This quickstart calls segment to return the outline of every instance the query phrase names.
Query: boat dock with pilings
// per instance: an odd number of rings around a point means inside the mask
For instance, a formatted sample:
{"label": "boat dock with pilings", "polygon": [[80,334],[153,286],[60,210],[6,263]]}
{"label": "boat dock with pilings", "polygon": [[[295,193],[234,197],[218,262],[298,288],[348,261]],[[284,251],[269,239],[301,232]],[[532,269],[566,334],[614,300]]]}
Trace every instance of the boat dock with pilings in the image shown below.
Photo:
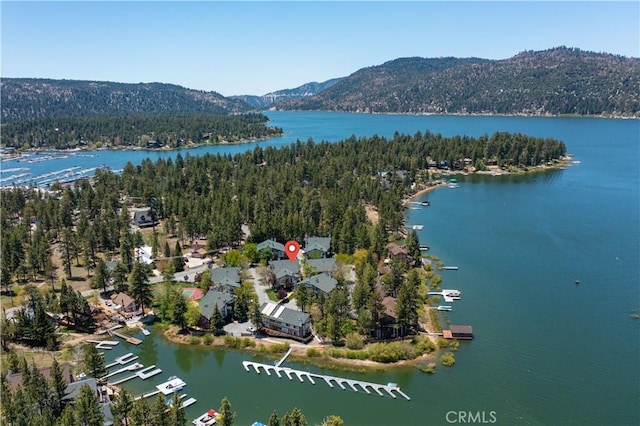
{"label": "boat dock with pilings", "polygon": [[293,380],[292,375],[295,375],[301,382],[305,382],[304,377],[312,384],[315,385],[315,378],[323,381],[333,389],[335,384],[344,390],[348,389],[345,385],[357,393],[359,390],[356,386],[368,394],[372,394],[371,389],[380,396],[385,396],[384,391],[390,396],[395,399],[399,395],[410,401],[410,397],[401,391],[399,387],[395,384],[390,383],[385,385],[369,382],[311,373],[309,372],[265,364],[248,361],[243,361],[242,364],[246,371],[250,373],[250,366],[259,374],[261,369],[271,377],[271,372],[275,372],[278,377],[282,378],[281,372],[289,378],[289,380]]}

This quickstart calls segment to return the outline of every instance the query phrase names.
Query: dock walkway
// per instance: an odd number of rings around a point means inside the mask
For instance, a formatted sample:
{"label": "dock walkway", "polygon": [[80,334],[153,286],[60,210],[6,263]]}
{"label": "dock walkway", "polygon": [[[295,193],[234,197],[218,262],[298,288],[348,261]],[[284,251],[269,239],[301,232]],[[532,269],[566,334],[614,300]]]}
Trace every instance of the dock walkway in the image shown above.
{"label": "dock walkway", "polygon": [[108,330],[108,334],[116,336],[119,337],[123,339],[129,343],[136,345],[142,344],[142,340],[132,337],[126,335],[121,333],[114,330]]}
{"label": "dock walkway", "polygon": [[357,393],[360,389],[368,394],[372,394],[371,390],[375,392],[380,396],[384,396],[383,390],[394,399],[399,395],[410,401],[409,396],[402,392],[398,386],[394,384],[389,384],[385,385],[369,382],[312,373],[304,371],[248,361],[243,361],[242,364],[246,371],[250,373],[250,366],[259,374],[261,368],[269,377],[273,371],[280,378],[282,378],[281,372],[285,374],[289,380],[293,380],[292,376],[296,376],[301,382],[305,382],[304,377],[312,384],[315,385],[314,378],[325,382],[328,386],[332,388],[336,385],[345,391],[349,388]]}

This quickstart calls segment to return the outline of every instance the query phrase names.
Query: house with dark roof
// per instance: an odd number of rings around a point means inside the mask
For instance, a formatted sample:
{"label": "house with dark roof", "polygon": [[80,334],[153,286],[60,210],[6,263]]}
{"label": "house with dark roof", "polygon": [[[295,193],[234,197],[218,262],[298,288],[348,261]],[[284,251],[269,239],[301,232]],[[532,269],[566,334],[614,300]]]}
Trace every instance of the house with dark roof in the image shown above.
{"label": "house with dark roof", "polygon": [[300,280],[300,264],[297,258],[293,263],[289,260],[281,260],[271,261],[269,264],[270,270],[273,275],[273,287],[276,289],[283,287],[289,290],[293,289]]}
{"label": "house with dark roof", "polygon": [[378,328],[376,338],[381,339],[385,339],[394,338],[399,336],[399,328],[397,325],[397,317],[396,313],[397,301],[394,297],[387,295],[378,279],[375,288],[375,289],[380,295],[382,299],[382,305],[384,310],[380,319],[380,327]]}
{"label": "house with dark roof", "polygon": [[[7,379],[12,391],[16,391],[17,387],[23,384],[23,378],[21,372],[14,372],[7,375]],[[70,364],[66,363],[60,363],[59,366],[62,373],[62,378],[66,384],[72,383],[74,380],[73,376],[71,373],[71,368]],[[45,367],[38,370],[40,371],[48,383],[51,379],[51,367]]]}
{"label": "house with dark roof", "polygon": [[331,237],[306,237],[305,240],[305,244],[303,249],[306,257],[309,258],[325,258],[330,255],[331,241]]}
{"label": "house with dark roof", "polygon": [[222,268],[211,268],[211,279],[213,286],[221,291],[232,294],[236,292],[234,290],[241,287],[240,270],[242,269],[238,267],[226,267]]}
{"label": "house with dark roof", "polygon": [[271,250],[274,259],[285,259],[286,255],[284,245],[278,242],[274,239],[269,239],[257,244],[257,250],[259,253],[265,250]]}
{"label": "house with dark roof", "polygon": [[409,264],[413,262],[413,258],[409,254],[405,248],[401,247],[394,243],[389,243],[387,246],[387,254],[388,258],[395,262],[401,262],[399,263]]}
{"label": "house with dark roof", "polygon": [[235,299],[235,295],[213,290],[209,290],[199,302],[201,313],[201,319],[200,323],[207,328],[209,327],[209,323],[214,312],[216,305],[221,314],[225,319],[229,319],[233,313],[233,307]]}
{"label": "house with dark roof", "polygon": [[152,212],[150,207],[145,207],[143,208],[138,208],[133,210],[133,221],[138,227],[142,228],[151,226],[159,224],[156,219],[154,222]]}
{"label": "house with dark roof", "polygon": [[338,281],[327,273],[323,273],[306,278],[297,285],[304,285],[313,291],[316,296],[321,292],[328,295],[337,287]]}
{"label": "house with dark roof", "polygon": [[262,317],[263,327],[281,333],[299,338],[305,338],[311,334],[311,326],[310,315],[307,313],[288,308],[283,305],[268,302],[262,304],[260,308]]}
{"label": "house with dark roof", "polygon": [[336,256],[328,258],[311,259],[307,259],[305,263],[306,265],[310,265],[316,273],[324,273],[333,274],[336,269]]}

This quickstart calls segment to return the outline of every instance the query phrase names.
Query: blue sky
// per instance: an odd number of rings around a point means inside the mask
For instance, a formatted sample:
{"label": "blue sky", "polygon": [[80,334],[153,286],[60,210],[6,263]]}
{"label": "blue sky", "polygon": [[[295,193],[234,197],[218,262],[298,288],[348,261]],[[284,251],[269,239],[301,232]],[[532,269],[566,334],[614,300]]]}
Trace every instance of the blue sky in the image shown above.
{"label": "blue sky", "polygon": [[12,2],[2,0],[1,5],[1,77],[26,77],[101,80],[124,82],[165,82],[203,90],[215,90],[226,96],[240,94],[262,94],[311,82],[349,75],[361,68],[408,56],[435,57],[448,56],[505,59],[525,50],[542,50],[561,45],[636,57],[640,56],[640,2],[432,2],[292,2],[219,2],[211,1],[189,2]]}

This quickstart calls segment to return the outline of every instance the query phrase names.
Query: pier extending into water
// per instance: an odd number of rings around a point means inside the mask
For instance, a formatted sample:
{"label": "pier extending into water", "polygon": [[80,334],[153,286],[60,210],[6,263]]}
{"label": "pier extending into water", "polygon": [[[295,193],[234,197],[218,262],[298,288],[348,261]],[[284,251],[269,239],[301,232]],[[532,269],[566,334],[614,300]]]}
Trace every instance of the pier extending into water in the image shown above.
{"label": "pier extending into water", "polygon": [[109,329],[108,332],[111,336],[112,335],[119,337],[123,339],[129,343],[136,345],[142,344],[142,340],[132,337],[126,335],[111,329]]}
{"label": "pier extending into water", "polygon": [[110,385],[116,385],[120,384],[137,377],[143,380],[156,375],[162,372],[162,370],[158,368],[154,365],[152,365],[141,370],[130,376],[121,379],[115,382],[107,383]]}
{"label": "pier extending into water", "polygon": [[106,369],[110,368],[117,365],[124,365],[128,363],[137,359],[138,359],[138,356],[136,356],[132,353],[128,353],[124,355],[117,358],[111,363],[105,366]]}
{"label": "pier extending into water", "polygon": [[356,392],[361,390],[372,395],[372,391],[376,393],[380,396],[385,396],[384,392],[395,399],[399,395],[410,401],[410,397],[401,391],[399,387],[395,384],[390,383],[386,385],[363,381],[318,374],[287,368],[276,366],[248,361],[242,361],[243,366],[247,372],[251,372],[250,367],[252,367],[256,373],[260,374],[260,368],[271,377],[271,372],[275,372],[278,378],[282,378],[282,373],[287,376],[289,380],[293,380],[292,376],[296,376],[301,382],[305,382],[304,377],[313,385],[316,383],[314,379],[318,379],[324,382],[333,389],[335,384],[343,390],[351,389]]}

